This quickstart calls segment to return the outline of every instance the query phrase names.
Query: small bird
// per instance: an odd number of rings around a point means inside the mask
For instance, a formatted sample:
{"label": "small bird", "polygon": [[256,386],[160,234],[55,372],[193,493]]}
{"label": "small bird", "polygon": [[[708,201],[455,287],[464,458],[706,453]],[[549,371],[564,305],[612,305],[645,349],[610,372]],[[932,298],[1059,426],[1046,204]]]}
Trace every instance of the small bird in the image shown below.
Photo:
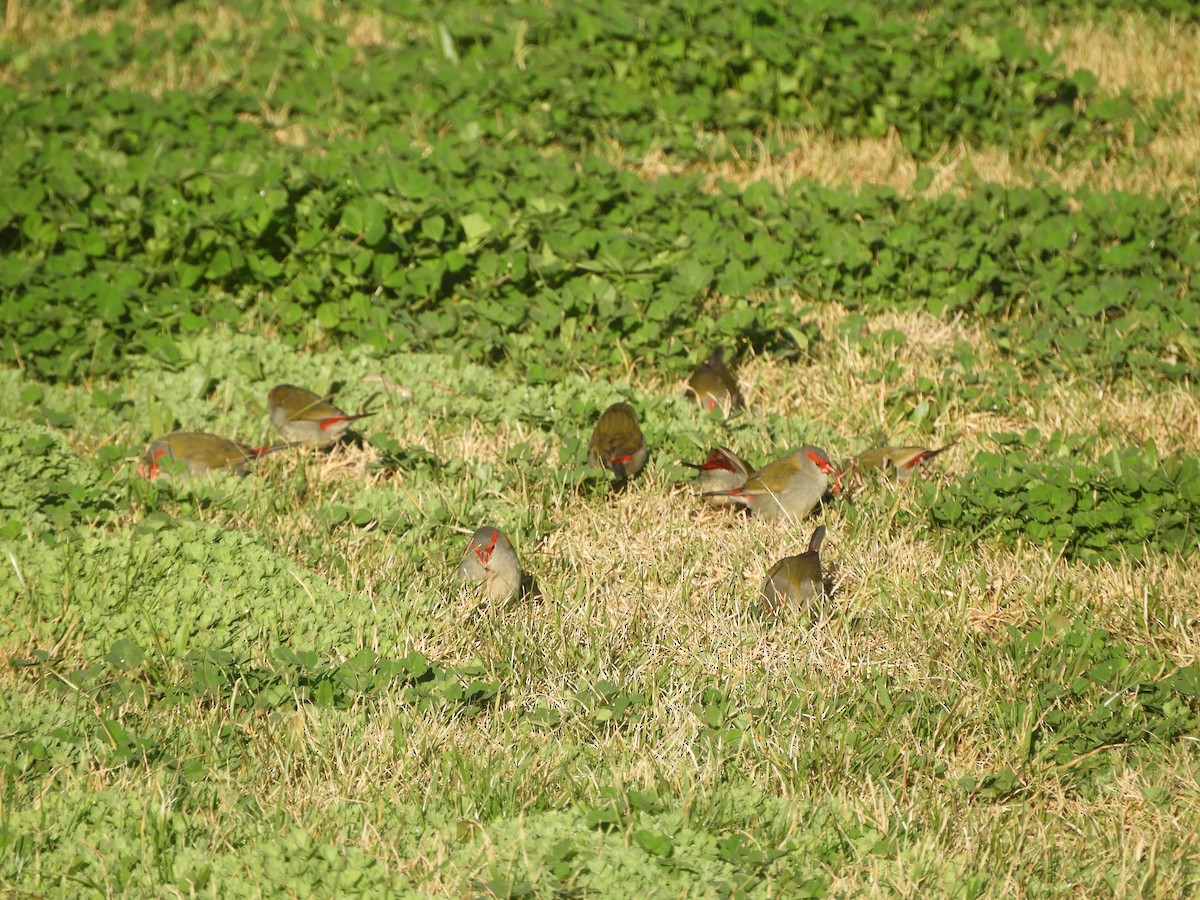
{"label": "small bird", "polygon": [[148,447],[145,454],[145,463],[138,466],[138,475],[149,479],[169,474],[162,469],[161,463],[164,457],[169,461],[178,461],[186,463],[186,474],[193,476],[202,475],[217,469],[228,469],[239,474],[246,474],[250,463],[263,455],[285,449],[291,445],[286,443],[253,448],[248,445],[209,433],[187,432],[176,432],[155,440]]}
{"label": "small bird", "polygon": [[616,403],[607,408],[601,416],[591,437],[588,452],[588,463],[612,472],[620,482],[635,476],[643,469],[648,457],[648,448],[638,422],[637,415],[628,403]]}
{"label": "small bird", "polygon": [[706,361],[699,364],[690,376],[686,391],[702,408],[711,411],[719,407],[727,412],[744,407],[744,399],[733,375],[723,360],[723,348],[717,348]]}
{"label": "small bird", "polygon": [[811,538],[806,552],[779,560],[768,573],[761,587],[765,611],[771,615],[778,615],[785,606],[799,606],[824,593],[824,585],[819,551],[826,533],[825,525],[817,526]]}
{"label": "small bird", "polygon": [[457,570],[457,576],[462,581],[482,588],[485,598],[493,603],[503,603],[516,596],[521,587],[522,573],[518,557],[508,538],[500,531],[490,526],[484,526],[477,529],[469,540],[466,552]]}
{"label": "small bird", "polygon": [[822,449],[812,446],[805,446],[769,464],[750,476],[741,487],[703,494],[704,498],[727,496],[742,504],[757,516],[770,520],[786,517],[801,518],[811,513],[822,501],[833,479],[833,492],[839,492],[841,474]]}
{"label": "small bird", "polygon": [[694,483],[696,491],[700,494],[706,504],[715,507],[739,505],[737,499],[726,494],[709,496],[712,492],[733,490],[741,487],[753,471],[748,463],[727,448],[718,446],[710,450],[706,462],[699,464],[681,462],[684,466],[698,470],[698,475]]}
{"label": "small bird", "polygon": [[287,441],[314,443],[322,447],[331,445],[341,439],[352,422],[373,414],[369,412],[350,415],[330,403],[328,399],[306,389],[287,384],[274,386],[268,393],[268,402],[271,422]]}
{"label": "small bird", "polygon": [[871,469],[881,469],[886,475],[894,468],[898,481],[908,481],[924,461],[933,458],[954,446],[958,442],[954,441],[936,450],[916,446],[900,447],[885,447],[869,450],[859,454],[851,460],[850,466],[859,472]]}

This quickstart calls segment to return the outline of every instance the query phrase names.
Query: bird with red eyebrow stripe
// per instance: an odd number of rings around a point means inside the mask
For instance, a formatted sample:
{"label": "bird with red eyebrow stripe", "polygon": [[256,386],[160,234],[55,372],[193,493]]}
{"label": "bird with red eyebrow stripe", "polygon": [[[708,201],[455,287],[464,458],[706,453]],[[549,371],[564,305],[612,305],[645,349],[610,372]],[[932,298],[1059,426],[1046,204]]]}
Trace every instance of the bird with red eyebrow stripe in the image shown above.
{"label": "bird with red eyebrow stripe", "polygon": [[876,448],[859,454],[852,459],[850,465],[858,471],[864,471],[870,469],[880,469],[887,475],[893,468],[899,481],[908,481],[924,462],[937,456],[954,446],[958,442],[952,442],[936,450],[916,446]]}
{"label": "bird with red eyebrow stripe", "polygon": [[813,512],[822,501],[831,486],[834,493],[840,492],[841,473],[829,460],[824,451],[814,446],[805,446],[767,465],[749,477],[741,487],[727,490],[708,492],[705,497],[728,496],[744,506],[757,516],[769,520],[784,518],[801,518]]}
{"label": "bird with red eyebrow stripe", "polygon": [[287,441],[313,443],[322,447],[331,445],[342,438],[352,422],[373,414],[368,412],[351,415],[331,404],[328,399],[306,389],[288,384],[280,384],[268,391],[268,402],[271,422]]}
{"label": "bird with red eyebrow stripe", "polygon": [[145,463],[138,466],[138,475],[150,479],[171,474],[161,466],[164,460],[186,463],[185,473],[192,476],[202,475],[217,469],[227,469],[238,474],[246,474],[250,463],[263,455],[287,448],[290,444],[280,444],[254,448],[242,443],[208,433],[176,432],[153,441],[148,447],[145,456]]}
{"label": "bird with red eyebrow stripe", "polygon": [[741,487],[752,473],[750,465],[727,448],[719,446],[711,449],[705,462],[700,464],[681,462],[683,466],[698,470],[698,474],[694,483],[695,489],[701,496],[706,504],[714,507],[739,505],[736,499],[726,494],[717,495],[713,492],[733,490]]}
{"label": "bird with red eyebrow stripe", "polygon": [[618,481],[622,482],[637,475],[643,468],[648,458],[648,448],[638,422],[637,414],[628,403],[616,403],[607,408],[601,416],[591,437],[588,452],[588,464],[613,472]]}
{"label": "bird with red eyebrow stripe", "polygon": [[482,589],[483,596],[493,603],[503,603],[516,596],[521,587],[522,573],[518,556],[507,537],[500,531],[490,526],[482,526],[472,534],[463,558],[457,570],[458,580]]}

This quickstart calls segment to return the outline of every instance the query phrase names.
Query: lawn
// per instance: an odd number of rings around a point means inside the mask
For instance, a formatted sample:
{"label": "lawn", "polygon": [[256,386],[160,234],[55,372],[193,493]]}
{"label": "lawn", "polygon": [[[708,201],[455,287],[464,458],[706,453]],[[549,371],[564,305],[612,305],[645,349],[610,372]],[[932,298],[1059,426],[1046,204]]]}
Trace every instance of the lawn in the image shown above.
{"label": "lawn", "polygon": [[[14,896],[639,896],[1186,896],[1200,884],[1200,400],[1194,380],[1200,358],[1200,24],[1191,3],[1052,2],[1012,9],[996,0],[716,4],[715,0],[349,4],[315,1],[9,3],[0,46],[0,479],[0,883]],[[770,522],[703,505],[684,466],[725,445],[758,466],[809,443],[839,462],[883,444],[937,447],[956,442],[908,482],[870,474],[802,521]],[[274,442],[266,393],[281,382],[306,386],[367,417],[334,449],[297,446],[257,459],[250,474],[146,480],[135,471],[149,442],[173,431],[208,431],[258,446]],[[490,604],[454,578],[470,533],[488,523],[509,535],[532,584],[520,599]],[[635,408],[651,453],[645,471],[618,489],[585,459],[599,413],[621,400]],[[776,560],[803,551],[820,523],[829,597],[766,616],[759,585]],[[743,412],[704,411],[684,395],[689,374],[723,347],[747,401]]]}

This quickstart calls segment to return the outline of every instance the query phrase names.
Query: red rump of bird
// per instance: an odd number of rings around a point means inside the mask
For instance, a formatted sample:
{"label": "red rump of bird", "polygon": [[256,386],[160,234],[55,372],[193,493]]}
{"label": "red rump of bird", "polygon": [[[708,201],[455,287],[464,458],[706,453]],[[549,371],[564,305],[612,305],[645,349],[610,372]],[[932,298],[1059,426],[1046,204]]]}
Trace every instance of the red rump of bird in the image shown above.
{"label": "red rump of bird", "polygon": [[839,491],[841,473],[829,460],[824,451],[814,446],[805,446],[771,463],[749,476],[741,487],[705,493],[705,497],[730,497],[759,517],[770,520],[782,518],[802,518],[814,511],[831,488],[835,493]]}
{"label": "red rump of bird", "polygon": [[617,403],[606,409],[599,419],[589,442],[588,459],[589,464],[612,472],[618,480],[634,477],[643,469],[648,457],[648,448],[640,428],[636,413],[628,403]]}
{"label": "red rump of bird", "polygon": [[700,464],[683,464],[704,471],[712,471],[717,470],[749,474],[745,462],[725,447],[716,447],[711,449],[704,463]]}
{"label": "red rump of bird", "polygon": [[205,474],[217,469],[226,469],[245,475],[251,462],[263,455],[285,449],[289,444],[270,445],[257,448],[213,434],[197,432],[177,432],[155,440],[147,447],[144,463],[138,466],[138,474],[150,479],[169,474],[162,466],[164,461],[185,463],[185,473],[193,476]]}
{"label": "red rump of bird", "polygon": [[736,490],[742,486],[753,471],[748,463],[724,446],[711,449],[704,463],[697,464],[685,462],[680,464],[697,470],[697,477],[694,483],[694,488],[701,496],[705,503],[711,506],[734,506],[741,505],[735,497],[720,492]]}
{"label": "red rump of bird", "polygon": [[306,389],[288,384],[281,384],[268,391],[268,404],[272,423],[284,438],[290,441],[314,443],[320,446],[328,446],[342,438],[352,422],[374,414],[370,412],[348,414],[331,403],[326,398]]}
{"label": "red rump of bird", "polygon": [[958,442],[952,442],[936,450],[917,446],[893,447],[883,447],[865,451],[852,459],[850,465],[858,471],[877,469],[889,473],[894,470],[899,481],[908,481],[923,463],[939,455],[954,446]]}

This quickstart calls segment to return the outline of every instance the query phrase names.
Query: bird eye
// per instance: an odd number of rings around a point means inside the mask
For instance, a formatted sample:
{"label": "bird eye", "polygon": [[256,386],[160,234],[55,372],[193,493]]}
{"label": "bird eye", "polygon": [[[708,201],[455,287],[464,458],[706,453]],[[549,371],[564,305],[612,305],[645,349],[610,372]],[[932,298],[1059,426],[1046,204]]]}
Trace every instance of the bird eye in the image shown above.
{"label": "bird eye", "polygon": [[828,472],[833,471],[833,466],[829,461],[814,451],[809,451],[807,454],[808,459],[815,464],[822,470]]}

